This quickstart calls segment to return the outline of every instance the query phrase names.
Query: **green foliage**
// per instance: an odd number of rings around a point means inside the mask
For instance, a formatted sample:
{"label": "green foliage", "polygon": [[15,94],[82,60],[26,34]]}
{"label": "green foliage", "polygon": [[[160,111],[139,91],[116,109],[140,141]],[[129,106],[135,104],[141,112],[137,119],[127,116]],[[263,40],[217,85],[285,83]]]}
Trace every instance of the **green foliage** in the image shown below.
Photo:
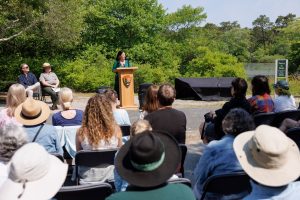
{"label": "green foliage", "polygon": [[292,44],[291,49],[291,50],[288,56],[289,62],[289,71],[292,72],[299,71],[300,67],[300,40],[299,42]]}
{"label": "green foliage", "polygon": [[114,73],[112,73],[112,65],[113,61],[108,61],[105,57],[101,52],[102,46],[88,46],[87,49],[77,56],[75,60],[67,62],[64,66],[59,69],[59,74],[63,77],[62,81],[62,85],[67,86],[79,91],[85,92],[89,92],[94,91],[100,86],[112,86],[114,78]]}
{"label": "green foliage", "polygon": [[208,49],[209,48],[204,47],[200,47],[196,50],[198,51],[198,56],[189,62],[185,76],[190,77],[227,77],[225,76],[234,77],[245,77],[245,71],[242,63],[238,63],[237,59],[234,57],[230,55],[224,53],[218,52],[213,52]]}

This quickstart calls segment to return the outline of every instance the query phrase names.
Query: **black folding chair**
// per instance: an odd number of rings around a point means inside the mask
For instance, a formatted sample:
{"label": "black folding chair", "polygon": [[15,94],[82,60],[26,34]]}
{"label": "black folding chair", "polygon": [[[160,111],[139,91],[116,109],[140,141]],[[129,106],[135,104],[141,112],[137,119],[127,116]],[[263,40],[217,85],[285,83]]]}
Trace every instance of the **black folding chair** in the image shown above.
{"label": "black folding chair", "polygon": [[296,127],[298,128],[292,128],[287,130],[286,135],[296,143],[299,149],[300,149],[300,127]]}
{"label": "black folding chair", "polygon": [[272,123],[272,126],[276,127],[280,127],[280,126],[284,119],[289,118],[295,120],[299,120],[300,118],[300,110],[289,110],[291,111],[286,111],[278,112],[275,118]]}
{"label": "black folding chair", "polygon": [[131,126],[129,125],[124,125],[120,126],[122,132],[122,136],[130,136],[130,132]]}
{"label": "black folding chair", "polygon": [[181,150],[181,161],[180,172],[182,176],[183,178],[184,176],[184,165],[185,159],[187,152],[187,146],[184,144],[179,144],[179,146]]}
{"label": "black folding chair", "polygon": [[250,193],[251,189],[250,180],[249,176],[244,172],[232,172],[234,173],[230,173],[218,175],[214,175],[208,178],[205,183],[203,187],[203,194],[201,198],[201,200],[205,199],[206,194],[209,192],[209,193],[213,193],[226,196],[224,195],[238,194],[243,192],[247,192]]}
{"label": "black folding chair", "polygon": [[109,196],[111,195],[113,191],[111,185],[107,183],[100,183],[98,184],[89,184],[73,186],[66,186],[62,187],[54,197],[54,199],[61,200],[81,200],[85,199],[92,200],[104,200]]}
{"label": "black folding chair", "polygon": [[255,114],[254,117],[254,121],[257,128],[258,126],[263,124],[268,125],[270,125],[271,126],[276,116],[276,113],[271,112],[269,113],[263,113]]}
{"label": "black folding chair", "polygon": [[185,178],[178,178],[174,179],[168,180],[168,183],[173,184],[182,184],[186,185],[191,188],[192,186],[191,181],[189,179]]}
{"label": "black folding chair", "polygon": [[78,185],[79,183],[79,176],[78,167],[83,166],[92,168],[93,167],[97,167],[101,168],[102,167],[106,167],[110,165],[114,165],[114,161],[115,155],[118,149],[108,149],[110,150],[92,151],[80,151],[76,153],[75,158],[75,165],[76,181]]}

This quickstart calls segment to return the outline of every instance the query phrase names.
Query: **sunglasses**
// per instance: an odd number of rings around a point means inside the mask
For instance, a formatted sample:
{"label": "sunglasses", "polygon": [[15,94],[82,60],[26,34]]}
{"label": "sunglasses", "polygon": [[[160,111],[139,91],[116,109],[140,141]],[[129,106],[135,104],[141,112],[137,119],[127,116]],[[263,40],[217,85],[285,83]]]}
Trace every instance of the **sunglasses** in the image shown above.
{"label": "sunglasses", "polygon": [[28,69],[29,67],[27,65],[26,67],[22,67],[22,69]]}

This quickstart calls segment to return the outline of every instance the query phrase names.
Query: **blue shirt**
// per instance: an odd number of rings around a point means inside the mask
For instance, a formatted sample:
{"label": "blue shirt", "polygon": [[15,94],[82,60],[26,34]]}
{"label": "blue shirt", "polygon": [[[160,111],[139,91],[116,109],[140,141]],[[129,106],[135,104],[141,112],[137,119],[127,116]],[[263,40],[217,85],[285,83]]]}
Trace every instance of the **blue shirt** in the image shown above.
{"label": "blue shirt", "polygon": [[27,77],[25,74],[21,74],[18,78],[18,83],[23,85],[26,89],[29,86],[33,85],[38,82],[36,77],[33,73],[29,72],[27,75]]}
{"label": "blue shirt", "polygon": [[293,182],[285,186],[279,187],[270,187],[257,184],[252,181],[251,180],[251,185],[252,189],[251,193],[246,197],[245,196],[244,200],[283,200],[299,200],[300,198],[300,182]]}
{"label": "blue shirt", "polygon": [[[44,125],[41,130],[36,139],[35,142],[41,145],[45,148],[47,152],[52,153],[58,153],[62,155],[63,155],[63,151],[61,145],[60,146],[60,141],[58,137],[58,135],[55,129],[52,125],[44,124]],[[29,142],[33,141],[33,140],[41,125],[40,123],[39,125],[33,126],[24,126],[24,129],[27,133]]]}
{"label": "blue shirt", "polygon": [[[235,137],[227,133],[221,140],[217,141],[213,141],[209,143],[203,153],[203,154],[198,162],[196,167],[194,171],[194,177],[196,181],[193,190],[195,195],[197,199],[200,199],[203,191],[203,186],[208,177],[215,175],[222,174],[239,171],[243,171],[238,161],[233,149],[233,142]],[[215,196],[215,194],[207,193],[206,196]],[[225,199],[227,198],[222,198],[218,197],[218,199]]]}
{"label": "blue shirt", "polygon": [[113,111],[114,118],[117,123],[119,126],[126,125],[131,125],[128,113],[127,112],[125,109],[115,109],[117,110]]}
{"label": "blue shirt", "polygon": [[71,119],[67,119],[65,118],[61,115],[61,111],[54,114],[53,114],[52,118],[52,122],[53,126],[73,126],[80,125],[82,124],[83,112],[84,111],[80,110],[75,109],[76,113],[75,117]]}

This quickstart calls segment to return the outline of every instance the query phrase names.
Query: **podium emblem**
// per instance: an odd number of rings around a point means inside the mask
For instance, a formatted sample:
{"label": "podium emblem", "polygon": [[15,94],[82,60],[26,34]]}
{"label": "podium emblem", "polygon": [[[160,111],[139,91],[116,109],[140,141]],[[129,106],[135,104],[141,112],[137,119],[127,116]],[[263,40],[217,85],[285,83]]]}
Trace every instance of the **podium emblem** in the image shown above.
{"label": "podium emblem", "polygon": [[124,86],[128,88],[130,86],[132,79],[130,75],[126,75],[122,78],[123,84],[126,85]]}

